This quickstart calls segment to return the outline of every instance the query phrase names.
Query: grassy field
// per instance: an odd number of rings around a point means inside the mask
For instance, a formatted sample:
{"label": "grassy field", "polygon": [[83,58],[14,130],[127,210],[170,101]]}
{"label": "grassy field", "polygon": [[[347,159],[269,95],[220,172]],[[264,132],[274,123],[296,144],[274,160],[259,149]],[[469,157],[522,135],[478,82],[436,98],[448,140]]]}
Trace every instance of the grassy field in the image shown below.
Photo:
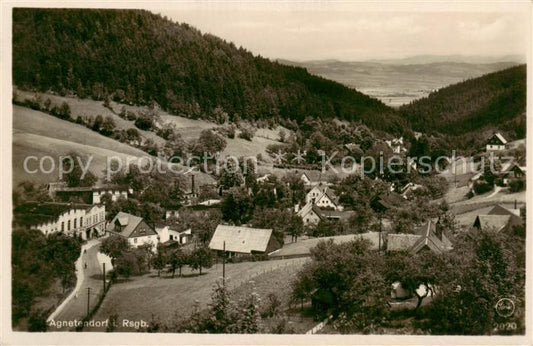
{"label": "grassy field", "polygon": [[[170,325],[177,320],[185,318],[193,312],[195,301],[199,302],[200,309],[206,308],[210,300],[213,286],[222,275],[222,266],[220,263],[207,270],[200,276],[197,271],[192,273],[188,268],[183,270],[183,277],[172,278],[166,274],[159,279],[156,272],[137,277],[133,277],[126,282],[115,284],[109,291],[101,307],[95,317],[96,320],[106,320],[110,315],[117,314],[119,322],[125,319],[150,321],[152,316],[163,323]],[[292,259],[288,260],[254,262],[230,263],[226,265],[226,277],[230,289],[235,289],[260,275],[271,272],[276,269],[288,268],[290,266],[301,267],[306,259]],[[134,331],[129,328],[119,326],[118,331]]]}
{"label": "grassy field", "polygon": [[[93,173],[101,177],[109,157],[118,156],[125,163],[128,158],[136,160],[142,157],[150,157],[147,153],[99,134],[83,126],[56,118],[47,114],[24,107],[13,106],[13,180],[14,186],[22,181],[31,181],[39,183],[44,183],[58,180],[58,172],[57,167],[59,155],[65,155],[73,151],[84,157],[84,164],[89,156],[93,157],[90,168]],[[33,174],[26,172],[23,165],[24,159],[30,155],[39,157],[50,156],[54,158],[56,167],[51,173],[47,174],[41,172]],[[214,180],[206,174],[198,174],[197,179],[199,183],[208,183]],[[30,169],[36,169],[35,162],[31,162]],[[44,167],[48,169],[49,165]]]}
{"label": "grassy field", "polygon": [[[164,139],[149,131],[144,131],[139,129],[134,126],[134,121],[125,120],[114,113],[119,113],[123,105],[113,102],[109,103],[115,112],[103,106],[103,102],[90,99],[80,99],[73,97],[66,97],[45,93],[36,93],[19,90],[16,90],[20,100],[28,99],[32,99],[35,95],[39,95],[44,102],[48,98],[52,101],[52,105],[60,105],[64,102],[70,105],[71,112],[71,116],[74,120],[79,116],[84,117],[102,115],[104,118],[110,116],[114,121],[118,129],[123,129],[136,128],[143,137],[152,139],[156,144],[161,145],[165,143]],[[141,107],[126,106],[127,109],[136,113],[143,108]]]}
{"label": "grassy field", "polygon": [[[103,106],[103,102],[90,99],[80,99],[73,97],[64,97],[57,95],[46,93],[36,93],[16,89],[17,97],[20,101],[27,99],[32,99],[37,95],[43,100],[50,99],[53,105],[61,105],[64,101],[70,106],[72,118],[102,115],[104,118],[108,116],[114,120],[117,128],[126,130],[130,128],[134,128],[138,130],[143,137],[151,139],[158,145],[164,145],[165,140],[154,133],[155,132],[141,130],[135,127],[134,122],[123,119],[117,115],[123,107],[127,110],[136,114],[140,111],[146,110],[148,107],[140,106],[133,106],[117,103],[113,101],[110,102],[110,107],[113,111]],[[266,147],[270,144],[279,144],[279,130],[284,128],[279,126],[275,129],[258,129],[251,142],[237,137],[233,139],[226,138],[227,146],[222,154],[236,156],[251,156],[256,157],[260,152],[266,162],[271,162],[271,159],[266,152]],[[195,140],[200,136],[201,131],[219,126],[218,124],[204,120],[198,120],[186,118],[170,114],[159,109],[158,113],[164,123],[171,123],[175,125],[178,132],[188,142]],[[34,126],[28,125],[23,126],[31,126],[30,132],[48,136],[48,130],[47,126],[42,126],[42,120],[40,126],[37,122]],[[24,119],[17,120],[18,114],[14,114],[14,121],[17,121],[19,127],[21,122],[28,119]],[[80,138],[74,131],[71,138]],[[287,135],[290,134],[290,130],[284,129]],[[91,139],[90,143],[95,143]]]}

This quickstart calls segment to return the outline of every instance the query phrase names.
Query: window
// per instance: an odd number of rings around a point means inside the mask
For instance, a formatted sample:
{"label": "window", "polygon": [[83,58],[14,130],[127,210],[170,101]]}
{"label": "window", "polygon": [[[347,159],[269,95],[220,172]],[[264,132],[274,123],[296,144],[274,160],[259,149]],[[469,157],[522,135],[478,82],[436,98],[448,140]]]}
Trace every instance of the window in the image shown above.
{"label": "window", "polygon": [[134,238],[134,242],[136,245],[137,241],[137,238]]}
{"label": "window", "polygon": [[65,231],[64,230],[64,225],[65,227],[64,222],[63,220],[61,223],[61,232]]}
{"label": "window", "polygon": [[71,220],[68,220],[67,229],[67,231],[70,231],[71,229]]}
{"label": "window", "polygon": [[80,227],[84,226],[83,225],[83,217],[80,217]]}
{"label": "window", "polygon": [[170,240],[173,240],[174,236],[172,235],[170,235]]}
{"label": "window", "polygon": [[77,219],[74,219],[74,226],[73,226],[75,230],[77,227]]}

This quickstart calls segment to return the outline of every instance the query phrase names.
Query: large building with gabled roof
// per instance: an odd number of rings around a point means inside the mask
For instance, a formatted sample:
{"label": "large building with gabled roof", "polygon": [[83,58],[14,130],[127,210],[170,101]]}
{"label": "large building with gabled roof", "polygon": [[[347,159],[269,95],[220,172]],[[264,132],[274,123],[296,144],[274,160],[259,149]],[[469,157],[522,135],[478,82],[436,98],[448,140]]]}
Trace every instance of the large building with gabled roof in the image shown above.
{"label": "large building with gabled roof", "polygon": [[272,229],[263,229],[240,226],[218,225],[209,244],[210,249],[218,251],[226,251],[231,256],[235,255],[254,254],[267,254],[280,248],[281,244],[274,237]]}

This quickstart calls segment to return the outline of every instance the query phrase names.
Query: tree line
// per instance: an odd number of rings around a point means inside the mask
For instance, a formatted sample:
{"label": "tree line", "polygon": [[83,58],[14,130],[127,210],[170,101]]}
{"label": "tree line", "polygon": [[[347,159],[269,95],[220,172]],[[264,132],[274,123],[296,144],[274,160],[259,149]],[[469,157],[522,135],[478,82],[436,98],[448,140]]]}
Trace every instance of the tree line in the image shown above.
{"label": "tree line", "polygon": [[13,10],[13,68],[14,84],[24,88],[56,92],[62,95],[75,95],[81,98],[91,97],[97,100],[111,99],[122,103],[143,105],[156,104],[174,114],[195,118],[215,118],[222,109],[230,118],[257,119],[276,117],[303,120],[305,116],[329,118],[335,117],[352,121],[363,120],[369,127],[398,132],[405,126],[403,120],[381,102],[335,82],[309,74],[304,68],[283,65],[258,56],[212,35],[202,33],[186,24],[179,24],[146,11],[130,10],[24,9],[18,8]]}

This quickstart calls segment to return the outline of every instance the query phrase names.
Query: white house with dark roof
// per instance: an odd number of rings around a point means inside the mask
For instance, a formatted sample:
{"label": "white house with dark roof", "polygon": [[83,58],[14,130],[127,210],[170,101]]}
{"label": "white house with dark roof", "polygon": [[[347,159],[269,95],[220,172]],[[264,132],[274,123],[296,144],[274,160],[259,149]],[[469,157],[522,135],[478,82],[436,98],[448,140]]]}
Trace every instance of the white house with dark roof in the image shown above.
{"label": "white house with dark roof", "polygon": [[486,151],[489,152],[500,151],[505,150],[508,142],[503,136],[501,133],[497,132],[491,136],[487,142],[486,147]]}
{"label": "white house with dark roof", "polygon": [[186,230],[181,232],[177,230],[172,228],[172,226],[166,225],[155,226],[157,227],[155,229],[158,236],[159,243],[176,242],[183,245],[189,243],[192,238],[192,231],[190,228]]}
{"label": "white house with dark roof", "polygon": [[305,225],[315,225],[319,223],[319,221],[323,219],[322,215],[322,211],[313,203],[307,203],[304,207],[297,212],[297,215],[302,218],[304,226]]}
{"label": "white house with dark roof", "polygon": [[263,229],[240,226],[218,225],[213,235],[209,245],[209,248],[213,250],[220,251],[224,250],[229,253],[229,256],[247,254],[267,254],[281,248],[280,244],[273,235],[272,229]]}
{"label": "white house with dark roof", "polygon": [[159,242],[157,233],[153,227],[149,225],[140,217],[123,212],[119,212],[113,219],[108,226],[106,230],[109,234],[124,237],[132,247],[138,247],[142,245],[149,244],[153,246],[153,250],[155,251]]}
{"label": "white house with dark roof", "polygon": [[306,204],[310,203],[314,204],[320,208],[331,208],[335,210],[339,210],[341,211],[345,208],[339,203],[339,199],[331,188],[323,185],[313,187],[307,194],[306,197]]}

